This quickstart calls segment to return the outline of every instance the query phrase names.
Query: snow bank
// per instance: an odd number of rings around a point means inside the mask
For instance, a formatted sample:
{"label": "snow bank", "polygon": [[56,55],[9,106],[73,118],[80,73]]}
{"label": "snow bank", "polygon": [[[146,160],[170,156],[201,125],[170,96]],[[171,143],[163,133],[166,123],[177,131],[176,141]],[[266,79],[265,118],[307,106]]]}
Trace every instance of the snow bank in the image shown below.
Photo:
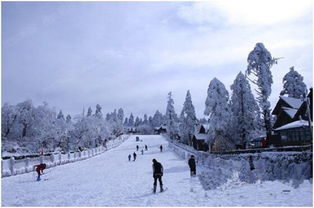
{"label": "snow bank", "polygon": [[[204,189],[209,190],[219,187],[231,180],[236,181],[243,182],[251,184],[260,181],[270,181],[279,180],[283,182],[291,182],[296,189],[304,180],[308,180],[312,181],[312,151],[300,152],[267,152],[247,154],[239,154],[219,155],[202,152],[197,151],[190,147],[182,144],[169,143],[170,148],[180,156],[183,158],[188,159],[191,154],[194,154],[200,171],[199,177]],[[250,156],[253,159],[250,166]],[[251,170],[252,166],[254,169]]]}

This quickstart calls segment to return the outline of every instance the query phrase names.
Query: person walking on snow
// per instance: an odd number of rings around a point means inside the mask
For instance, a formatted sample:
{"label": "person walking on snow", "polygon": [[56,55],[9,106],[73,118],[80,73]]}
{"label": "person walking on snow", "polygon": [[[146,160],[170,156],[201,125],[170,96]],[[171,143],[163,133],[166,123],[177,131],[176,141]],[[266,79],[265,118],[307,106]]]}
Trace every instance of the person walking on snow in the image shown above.
{"label": "person walking on snow", "polygon": [[37,181],[38,181],[42,180],[40,179],[40,175],[43,174],[43,170],[46,168],[46,164],[44,163],[40,163],[42,164],[36,165],[34,166],[37,173],[38,174]]}
{"label": "person walking on snow", "polygon": [[157,180],[159,180],[160,188],[160,192],[163,192],[164,191],[163,186],[162,180],[163,172],[163,167],[161,163],[157,162],[157,160],[155,159],[152,160],[153,164],[152,166],[153,168],[153,174],[154,182],[153,187],[154,185],[153,189],[153,193],[156,193],[157,184]]}
{"label": "person walking on snow", "polygon": [[162,152],[163,148],[162,144],[161,146],[160,144],[160,152]]}
{"label": "person walking on snow", "polygon": [[138,152],[139,149],[139,146],[137,144],[136,148]]}
{"label": "person walking on snow", "polygon": [[194,176],[196,176],[196,165],[194,155],[191,155],[190,160],[189,158],[188,162],[190,169],[190,173],[191,177]]}
{"label": "person walking on snow", "polygon": [[141,153],[143,156],[144,151],[142,148]]}
{"label": "person walking on snow", "polygon": [[128,155],[128,159],[130,162],[131,158],[131,154]]}
{"label": "person walking on snow", "polygon": [[147,145],[145,145],[145,151],[149,150],[148,149]]}
{"label": "person walking on snow", "polygon": [[136,159],[137,154],[134,152],[133,155],[133,161],[137,160]]}

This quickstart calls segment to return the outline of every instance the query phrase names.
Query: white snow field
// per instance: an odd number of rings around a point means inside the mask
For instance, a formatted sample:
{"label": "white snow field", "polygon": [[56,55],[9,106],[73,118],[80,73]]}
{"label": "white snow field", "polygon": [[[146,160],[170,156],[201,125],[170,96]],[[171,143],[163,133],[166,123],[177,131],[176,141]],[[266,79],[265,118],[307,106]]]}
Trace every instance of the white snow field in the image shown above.
{"label": "white snow field", "polygon": [[[235,181],[231,181],[215,190],[204,191],[197,177],[191,179],[186,161],[181,159],[167,147],[167,142],[164,137],[157,135],[138,135],[143,142],[135,142],[135,134],[118,147],[93,158],[48,169],[39,182],[35,181],[36,173],[29,173],[10,177],[2,178],[2,206],[312,206],[312,185],[307,181],[295,190],[291,185],[278,182],[266,182],[255,184],[247,184]],[[153,157],[164,165],[164,174],[163,181],[168,190],[163,193],[152,194],[152,161]],[[140,150],[147,144],[148,150],[142,156],[139,150],[137,160],[129,162],[127,156],[136,150],[136,145],[140,145]],[[159,147],[162,143],[164,151],[160,152]]]}

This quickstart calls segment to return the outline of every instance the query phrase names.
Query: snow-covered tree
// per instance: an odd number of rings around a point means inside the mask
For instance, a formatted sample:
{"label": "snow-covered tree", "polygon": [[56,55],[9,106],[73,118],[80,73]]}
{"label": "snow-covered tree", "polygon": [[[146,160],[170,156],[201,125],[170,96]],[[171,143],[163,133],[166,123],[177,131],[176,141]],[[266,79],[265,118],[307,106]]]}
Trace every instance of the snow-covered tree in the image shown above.
{"label": "snow-covered tree", "polygon": [[148,118],[146,114],[144,114],[144,117],[143,124],[148,125]]}
{"label": "snow-covered tree", "polygon": [[7,137],[12,130],[13,126],[14,123],[17,117],[15,106],[11,105],[10,105],[7,103],[5,103],[2,108],[1,111],[1,125],[2,137]]}
{"label": "snow-covered tree", "polygon": [[154,127],[158,127],[162,125],[163,115],[157,110],[154,115],[152,121],[152,126]]}
{"label": "snow-covered tree", "polygon": [[128,118],[126,116],[124,123],[123,124],[124,126],[128,126]]}
{"label": "snow-covered tree", "polygon": [[71,123],[72,121],[72,117],[69,115],[67,115],[66,118],[66,123]]}
{"label": "snow-covered tree", "polygon": [[198,122],[197,117],[196,119],[195,110],[192,101],[190,92],[188,89],[186,96],[182,111],[181,110],[180,121],[181,121],[179,126],[180,130],[180,140],[182,143],[189,144],[190,142],[191,136],[193,135],[195,128],[195,127]]}
{"label": "snow-covered tree", "polygon": [[306,85],[303,81],[303,76],[296,71],[295,71],[293,65],[290,69],[290,71],[284,76],[283,81],[283,89],[280,94],[280,95],[284,95],[286,94],[289,96],[287,97],[300,98],[305,98],[307,94],[307,89]]}
{"label": "snow-covered tree", "polygon": [[237,76],[234,82],[231,86],[232,94],[230,102],[230,107],[232,114],[232,128],[234,132],[233,135],[233,139],[238,144],[244,145],[248,140],[252,134],[258,127],[259,109],[257,104],[251,91],[249,83],[241,71]]}
{"label": "snow-covered tree", "polygon": [[62,110],[60,110],[57,116],[57,119],[65,120],[64,116],[62,112]]}
{"label": "snow-covered tree", "polygon": [[120,124],[124,123],[123,122],[124,116],[124,112],[122,108],[119,108],[118,110],[117,117]]}
{"label": "snow-covered tree", "polygon": [[215,78],[213,79],[212,79],[209,85],[207,92],[207,96],[205,104],[205,109],[204,114],[208,116],[209,116],[209,144],[211,144],[218,135],[221,136],[225,137],[229,135],[230,115],[230,110],[228,105],[229,95],[229,94],[225,87],[223,83],[221,82],[216,78]]}
{"label": "snow-covered tree", "polygon": [[92,111],[91,107],[89,107],[87,113],[87,117],[92,116]]}
{"label": "snow-covered tree", "polygon": [[273,82],[271,73],[270,69],[272,65],[277,63],[277,59],[272,58],[270,52],[264,47],[263,43],[257,43],[253,51],[250,52],[247,59],[248,63],[246,72],[248,76],[252,74],[255,76],[255,80],[251,79],[249,80],[258,86],[256,92],[258,97],[257,98],[258,103],[263,115],[264,123],[266,131],[267,137],[269,139],[271,135],[271,124],[270,107],[270,103],[268,99],[271,93],[271,86]]}
{"label": "snow-covered tree", "polygon": [[102,112],[101,111],[102,107],[98,104],[96,106],[95,116],[98,118],[102,118]]}
{"label": "snow-covered tree", "polygon": [[174,106],[174,102],[172,98],[172,94],[170,91],[168,94],[168,98],[166,112],[165,116],[167,129],[167,133],[171,139],[174,139],[174,137],[177,133],[178,135],[178,120],[177,115],[175,112]]}
{"label": "snow-covered tree", "polygon": [[135,120],[134,126],[136,127],[140,125],[141,123],[140,118],[137,116]]}
{"label": "snow-covered tree", "polygon": [[134,117],[132,113],[131,112],[129,119],[129,121],[128,126],[133,127],[134,125]]}

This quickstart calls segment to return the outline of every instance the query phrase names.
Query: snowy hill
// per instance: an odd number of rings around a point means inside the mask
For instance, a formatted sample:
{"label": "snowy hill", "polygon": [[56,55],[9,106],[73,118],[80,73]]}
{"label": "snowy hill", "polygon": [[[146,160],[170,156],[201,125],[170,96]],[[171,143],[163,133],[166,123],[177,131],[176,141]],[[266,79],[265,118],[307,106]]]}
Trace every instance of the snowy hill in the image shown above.
{"label": "snowy hill", "polygon": [[[284,184],[277,181],[252,184],[240,183],[236,181],[230,181],[215,190],[204,191],[197,177],[190,179],[187,162],[181,159],[167,147],[167,139],[158,135],[138,135],[143,142],[135,142],[135,135],[118,147],[93,158],[48,169],[39,182],[35,181],[36,173],[29,173],[6,178],[2,178],[2,206],[242,206],[312,206],[312,185],[307,180],[295,190],[290,184]],[[153,179],[152,174],[152,161],[153,157],[161,162],[164,167],[163,183],[169,189],[164,193],[152,194]],[[127,156],[136,150],[136,145],[140,146],[136,161],[128,161]],[[145,151],[143,156],[140,152],[146,143],[149,151]],[[160,153],[159,146],[164,146],[164,151]]]}

